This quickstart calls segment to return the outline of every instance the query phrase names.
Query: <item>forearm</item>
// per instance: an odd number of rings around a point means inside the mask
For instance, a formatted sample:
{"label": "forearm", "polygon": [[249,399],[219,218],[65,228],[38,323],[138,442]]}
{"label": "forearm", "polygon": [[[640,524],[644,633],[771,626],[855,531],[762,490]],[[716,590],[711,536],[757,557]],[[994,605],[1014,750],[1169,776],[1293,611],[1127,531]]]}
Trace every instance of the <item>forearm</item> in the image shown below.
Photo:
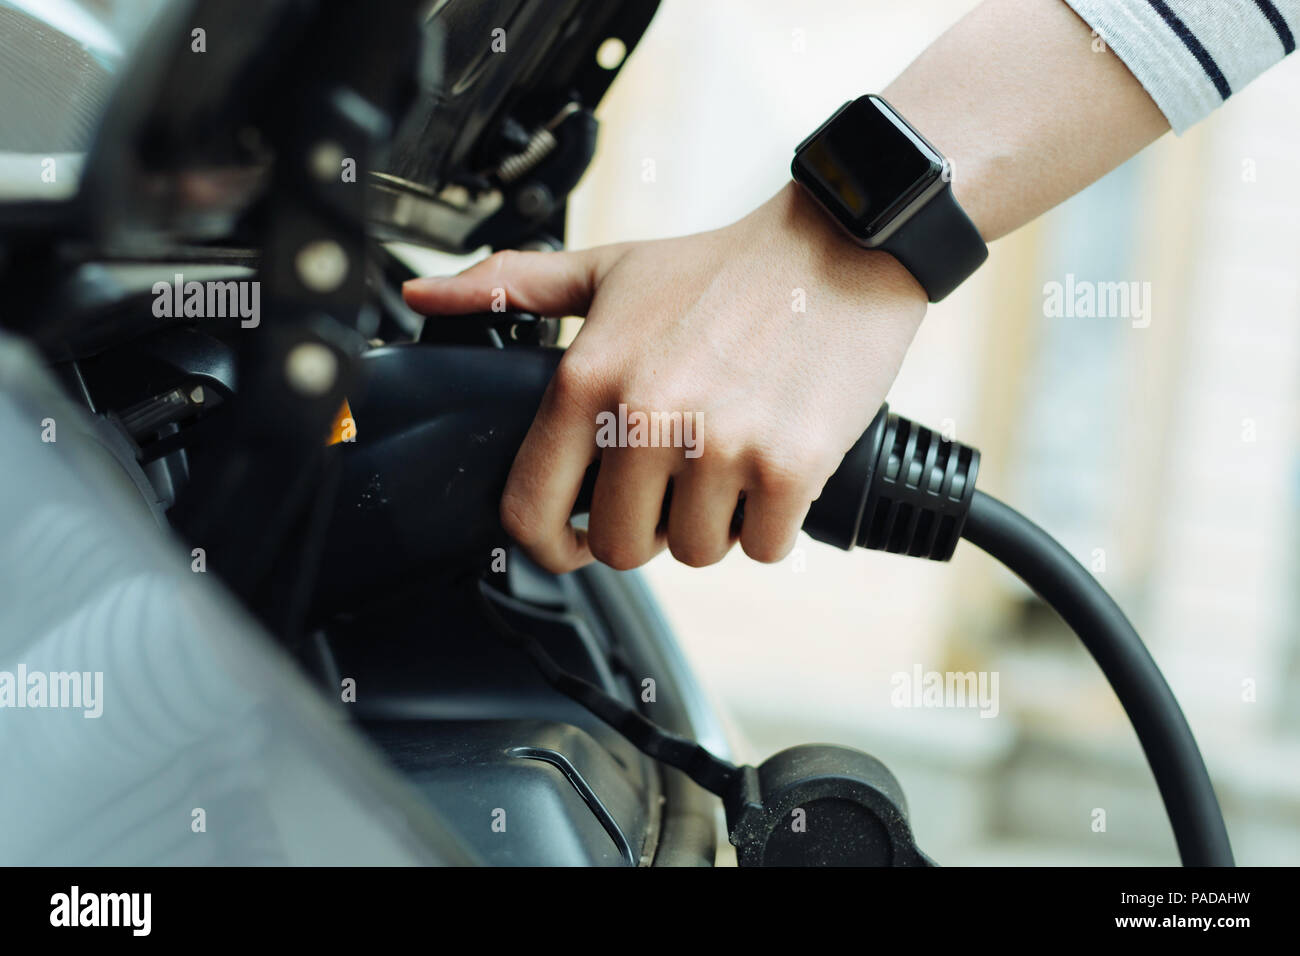
{"label": "forearm", "polygon": [[988,242],[1011,232],[1090,184],[1166,132],[1170,125],[1142,86],[1111,51],[1095,52],[1091,29],[1061,0],[987,0],[925,50],[883,93],[885,98],[953,162],[953,193]]}

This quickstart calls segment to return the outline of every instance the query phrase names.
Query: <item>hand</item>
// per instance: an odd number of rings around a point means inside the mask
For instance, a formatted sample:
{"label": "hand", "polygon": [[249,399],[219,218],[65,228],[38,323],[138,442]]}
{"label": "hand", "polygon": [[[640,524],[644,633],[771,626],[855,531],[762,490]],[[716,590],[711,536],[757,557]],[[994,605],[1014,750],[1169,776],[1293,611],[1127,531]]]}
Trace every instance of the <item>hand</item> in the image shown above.
{"label": "hand", "polygon": [[[510,308],[548,315],[586,315],[586,321],[557,369],[511,472],[500,506],[503,525],[533,559],[553,573],[567,572],[595,558],[619,570],[641,565],[667,546],[676,559],[699,567],[720,561],[737,539],[732,514],[743,495],[745,516],[737,534],[744,552],[758,561],[775,562],[789,554],[811,502],[877,412],[925,312],[926,294],[892,256],[855,246],[794,183],[731,227],[676,239],[619,244],[577,252],[500,252],[454,277],[410,280],[403,289],[407,303],[427,315],[485,311],[503,291]],[[680,413],[692,419],[697,449],[662,447],[599,447],[598,413],[617,413],[620,403],[631,413]],[[587,532],[572,527],[569,520],[586,468],[600,461]],[[666,522],[660,520],[670,484],[671,499]]]}

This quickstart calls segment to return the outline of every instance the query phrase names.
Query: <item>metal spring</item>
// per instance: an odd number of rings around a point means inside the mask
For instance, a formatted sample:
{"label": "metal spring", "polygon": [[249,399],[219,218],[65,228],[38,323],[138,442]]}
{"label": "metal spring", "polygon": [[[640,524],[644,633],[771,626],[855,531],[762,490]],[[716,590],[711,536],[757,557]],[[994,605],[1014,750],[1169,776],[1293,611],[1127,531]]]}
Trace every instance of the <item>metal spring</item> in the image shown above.
{"label": "metal spring", "polygon": [[504,183],[511,183],[517,180],[533,169],[543,159],[555,149],[558,144],[555,136],[548,128],[543,127],[534,132],[524,150],[502,161],[496,171],[497,177]]}

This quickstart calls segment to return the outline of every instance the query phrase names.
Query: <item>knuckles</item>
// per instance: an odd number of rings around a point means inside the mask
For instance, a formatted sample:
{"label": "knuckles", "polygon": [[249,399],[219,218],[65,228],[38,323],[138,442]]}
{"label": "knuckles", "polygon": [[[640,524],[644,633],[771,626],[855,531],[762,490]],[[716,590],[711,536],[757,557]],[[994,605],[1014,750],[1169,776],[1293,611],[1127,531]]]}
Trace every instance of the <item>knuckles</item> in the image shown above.
{"label": "knuckles", "polygon": [[675,560],[690,567],[699,568],[710,566],[721,561],[729,549],[729,545],[720,548],[709,543],[690,540],[674,540],[670,535],[669,542],[669,551]]}
{"label": "knuckles", "polygon": [[534,510],[529,504],[507,491],[500,501],[499,516],[503,528],[512,539],[526,548],[539,543],[538,528]]}
{"label": "knuckles", "polygon": [[492,275],[500,275],[504,273],[508,273],[521,254],[519,250],[503,249],[495,252],[484,260],[483,265],[484,269]]}
{"label": "knuckles", "polygon": [[752,490],[762,496],[785,500],[804,496],[810,501],[817,496],[822,484],[836,465],[826,465],[833,458],[818,442],[795,436],[767,446],[755,452],[748,463]]}
{"label": "knuckles", "polygon": [[588,544],[593,557],[602,563],[616,570],[625,571],[640,567],[653,557],[653,553],[643,553],[641,549],[625,541],[608,537],[599,533],[598,529],[594,528],[589,531]]}
{"label": "knuckles", "polygon": [[[740,533],[741,548],[750,559],[769,564],[785,560],[797,542],[797,527],[781,527],[785,519],[769,513],[760,519],[756,509],[774,509],[779,516],[801,514],[818,495],[844,455],[822,436],[788,423],[777,424],[745,409],[734,415],[734,404],[725,415],[698,421],[701,456],[673,468],[705,469],[700,478],[739,481],[747,492],[748,533]],[[556,414],[594,416],[586,424],[594,430],[596,413],[623,405],[630,411],[687,413],[699,397],[702,384],[679,380],[627,379],[626,370],[597,355],[571,349],[561,361],[552,380],[549,400]],[[638,568],[654,557],[657,550],[627,534],[608,530],[594,514],[586,538],[592,557],[617,571]],[[509,491],[501,500],[501,522],[506,531],[528,551],[543,544],[537,508]],[[721,561],[734,542],[710,541],[688,532],[668,536],[667,547],[676,561],[691,567],[705,567]]]}
{"label": "knuckles", "polygon": [[768,537],[754,538],[747,538],[742,534],[741,543],[742,549],[748,557],[760,563],[771,564],[778,563],[786,558],[794,548],[795,536],[789,536],[787,540],[774,540]]}
{"label": "knuckles", "polygon": [[571,351],[566,353],[556,369],[551,384],[552,397],[554,401],[567,408],[584,408],[593,405],[606,388],[607,374],[603,365],[580,353]]}

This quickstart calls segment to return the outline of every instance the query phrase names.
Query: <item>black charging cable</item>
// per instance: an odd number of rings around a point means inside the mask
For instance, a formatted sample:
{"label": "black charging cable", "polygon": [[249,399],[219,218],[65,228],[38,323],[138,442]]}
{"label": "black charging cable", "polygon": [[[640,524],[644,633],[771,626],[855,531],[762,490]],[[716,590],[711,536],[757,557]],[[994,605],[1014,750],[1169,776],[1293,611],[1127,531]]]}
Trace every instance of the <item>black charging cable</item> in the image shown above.
{"label": "black charging cable", "polygon": [[1178,703],[1150,653],[1120,608],[1085,568],[1045,531],[1006,504],[981,492],[975,492],[962,536],[1014,572],[1057,612],[1082,641],[1103,672],[1132,723],[1160,790],[1184,866],[1233,866],[1233,857],[1221,811],[1208,773],[1192,733]]}
{"label": "black charging cable", "polygon": [[[1166,681],[1130,622],[1092,575],[1047,533],[1010,507],[975,489],[980,452],[889,412],[885,405],[824,488],[803,526],[814,539],[848,550],[855,546],[947,561],[963,537],[1002,563],[1025,582],[1075,631],[1101,668],[1132,723],[1159,788],[1184,866],[1233,866],[1233,858],[1222,814],[1207,770],[1186,719]],[[815,781],[796,769],[786,751],[758,768],[736,766],[713,755],[697,743],[665,731],[629,705],[559,667],[537,640],[510,625],[490,600],[486,583],[477,589],[487,619],[502,638],[525,653],[550,684],[591,711],[651,757],[680,770],[723,800],[732,838],[742,853],[753,843],[755,859],[771,859],[770,843],[781,813],[771,812],[760,825],[755,814],[766,802],[783,810],[806,799],[851,800],[868,806],[889,831],[872,838],[884,849],[863,854],[905,865],[930,863],[911,843],[901,792],[882,765],[856,752],[828,748],[798,755],[806,765],[820,764]],[[826,765],[838,762],[851,768],[842,772]]]}

